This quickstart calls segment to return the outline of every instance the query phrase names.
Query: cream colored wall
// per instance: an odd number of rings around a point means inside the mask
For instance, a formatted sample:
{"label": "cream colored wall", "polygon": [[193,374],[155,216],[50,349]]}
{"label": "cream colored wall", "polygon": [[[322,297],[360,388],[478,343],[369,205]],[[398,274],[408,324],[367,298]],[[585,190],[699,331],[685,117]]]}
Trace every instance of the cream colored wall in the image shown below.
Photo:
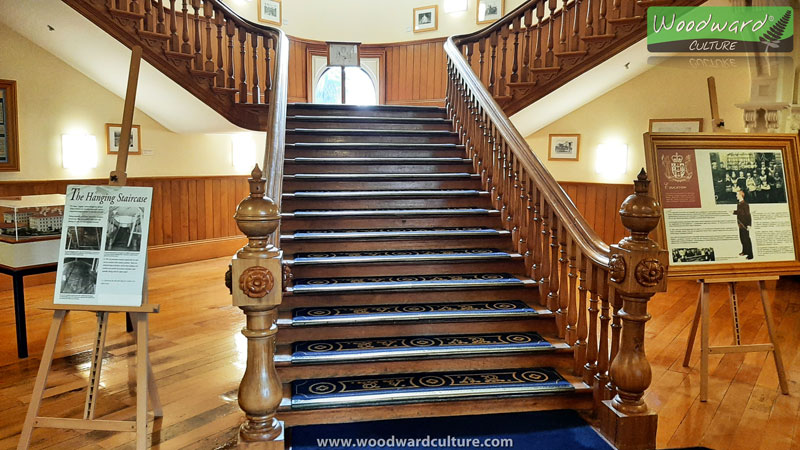
{"label": "cream colored wall", "polygon": [[[16,80],[17,84],[20,154],[20,172],[0,172],[0,180],[32,180],[86,178],[105,178],[114,167],[116,156],[106,154],[105,123],[121,122],[123,100],[25,38],[0,24],[0,78]],[[143,150],[152,150],[152,156],[138,155],[129,157],[128,176],[192,176],[237,174],[231,162],[231,135],[176,134],[167,130],[148,116],[137,110],[134,115],[134,123],[141,125]],[[98,168],[83,171],[66,170],[62,167],[61,152],[61,134],[92,134],[97,138]],[[263,147],[264,134],[252,133],[259,147]]]}
{"label": "cream colored wall", "polygon": [[[650,118],[704,118],[704,131],[710,131],[710,111],[706,77],[715,76],[721,116],[726,122],[726,128],[735,132],[744,132],[742,116],[742,111],[733,105],[747,101],[750,85],[749,69],[745,58],[737,59],[736,67],[709,70],[696,66],[696,60],[687,58],[673,58],[616,88],[538,131],[526,137],[527,142],[558,181],[570,181],[606,183],[628,183],[632,181],[640,169],[645,166],[643,134],[648,131]],[[628,162],[624,173],[619,175],[598,174],[595,170],[598,145],[604,143],[624,143],[628,145]],[[579,161],[548,161],[548,134],[571,134],[580,133]]]}
{"label": "cream colored wall", "polygon": [[[476,16],[477,0],[468,0],[468,8],[467,12],[451,13],[443,13],[444,0],[282,0],[284,24],[280,27],[289,35],[308,39],[327,41],[349,41],[367,43],[387,43],[444,37],[472,32],[487,26],[476,24]],[[413,8],[438,5],[439,16],[438,30],[415,33],[411,31]],[[258,0],[230,0],[227,4],[244,17],[252,21],[257,21]],[[505,0],[505,13],[509,12],[524,2],[524,0]]]}

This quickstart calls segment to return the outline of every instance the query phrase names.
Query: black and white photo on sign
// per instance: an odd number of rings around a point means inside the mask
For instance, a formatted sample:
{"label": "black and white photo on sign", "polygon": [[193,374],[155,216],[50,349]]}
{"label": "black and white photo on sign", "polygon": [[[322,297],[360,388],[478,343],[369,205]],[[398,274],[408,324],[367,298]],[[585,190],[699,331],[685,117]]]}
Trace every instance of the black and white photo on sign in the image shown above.
{"label": "black and white photo on sign", "polygon": [[713,248],[707,247],[709,248],[677,248],[672,250],[672,263],[680,262],[682,263],[695,262],[702,262],[715,261],[715,254]]}
{"label": "black and white photo on sign", "polygon": [[260,21],[280,25],[281,23],[281,3],[277,1],[269,0],[260,0],[259,19]]}
{"label": "black and white photo on sign", "polygon": [[413,12],[413,20],[414,18],[413,28],[414,32],[427,31],[432,31],[438,29],[438,18],[437,20],[438,7],[435,5],[429,6],[415,8]]}
{"label": "black and white photo on sign", "polygon": [[61,274],[61,294],[94,294],[97,283],[97,274],[99,258],[77,258],[69,257],[62,260],[63,267]]}
{"label": "black and white photo on sign", "polygon": [[105,249],[111,251],[123,251],[138,252],[141,247],[142,223],[144,215],[144,211],[143,207],[127,206],[110,207],[106,232],[106,240]]}
{"label": "black and white photo on sign", "polygon": [[729,151],[725,152],[711,152],[709,156],[715,201],[717,205],[738,204],[737,193],[743,191],[745,200],[750,204],[783,203],[787,202],[786,188],[783,161],[780,151],[769,152],[743,151],[745,152]]}
{"label": "black and white photo on sign", "polygon": [[102,227],[84,226],[69,226],[67,230],[67,235],[66,250],[78,250],[95,251],[100,250],[103,233]]}
{"label": "black and white photo on sign", "polygon": [[503,0],[478,0],[477,23],[484,23],[497,20],[503,16]]}
{"label": "black and white photo on sign", "polygon": [[556,159],[573,160],[577,160],[578,158],[580,139],[580,135],[576,134],[567,134],[559,135],[551,134],[549,137],[549,155],[548,159],[552,160]]}
{"label": "black and white photo on sign", "polygon": [[[106,124],[107,136],[107,154],[114,154],[118,152],[120,147],[120,142],[122,131],[121,125],[117,124]],[[141,129],[139,125],[133,125],[131,129],[131,134],[128,143],[128,150],[129,154],[141,154]]]}

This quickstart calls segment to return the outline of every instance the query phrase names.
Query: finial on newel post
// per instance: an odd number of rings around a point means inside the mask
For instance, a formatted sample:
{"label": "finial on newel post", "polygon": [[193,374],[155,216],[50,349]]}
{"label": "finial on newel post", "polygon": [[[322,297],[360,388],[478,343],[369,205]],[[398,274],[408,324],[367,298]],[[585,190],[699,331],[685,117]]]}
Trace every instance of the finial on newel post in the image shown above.
{"label": "finial on newel post", "polygon": [[623,225],[630,231],[630,235],[611,247],[609,265],[609,283],[622,301],[622,307],[619,313],[622,323],[619,351],[610,366],[610,382],[617,388],[614,399],[604,401],[599,411],[602,432],[621,450],[655,449],[657,414],[650,410],[642,398],[651,381],[651,368],[645,354],[645,323],[651,318],[647,311],[647,302],[655,293],[666,291],[666,278],[668,265],[667,252],[661,249],[658,243],[649,238],[649,234],[657,227],[661,218],[661,205],[648,193],[650,182],[643,168],[634,182],[634,193],[626,198],[619,211]]}
{"label": "finial on newel post", "polygon": [[249,242],[233,257],[230,276],[233,305],[242,309],[246,316],[246,326],[242,331],[248,342],[246,368],[239,389],[238,402],[247,417],[239,429],[239,448],[284,449],[282,423],[277,420],[276,413],[282,397],[282,386],[274,365],[277,308],[282,298],[282,251],[268,242],[270,237],[277,229],[280,223],[280,213],[274,201],[265,195],[265,181],[262,177],[262,172],[256,164],[249,180],[250,195],[240,202],[234,216],[238,227],[247,237]]}

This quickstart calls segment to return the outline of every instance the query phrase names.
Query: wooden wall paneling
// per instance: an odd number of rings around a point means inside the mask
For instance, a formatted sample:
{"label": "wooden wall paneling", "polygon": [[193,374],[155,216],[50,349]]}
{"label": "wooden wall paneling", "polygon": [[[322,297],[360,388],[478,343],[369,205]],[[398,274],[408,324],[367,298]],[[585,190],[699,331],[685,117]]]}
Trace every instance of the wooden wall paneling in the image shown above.
{"label": "wooden wall paneling", "polygon": [[214,213],[213,190],[213,181],[210,179],[203,179],[204,189],[205,214],[203,218],[206,239],[210,238],[214,236],[214,218],[213,211]]}
{"label": "wooden wall paneling", "polygon": [[[197,209],[198,204],[197,197],[197,184],[196,180],[188,180],[188,201],[189,199],[188,207],[189,211],[188,222],[187,224],[197,224],[198,220]],[[189,226],[189,241],[193,241],[198,240],[197,225],[193,226]]]}
{"label": "wooden wall paneling", "polygon": [[154,187],[154,189],[160,187],[163,193],[165,201],[162,204],[161,212],[163,219],[163,225],[161,229],[162,237],[162,243],[165,244],[173,243],[172,224],[172,209],[170,205],[173,203],[171,184],[169,180],[159,181]]}

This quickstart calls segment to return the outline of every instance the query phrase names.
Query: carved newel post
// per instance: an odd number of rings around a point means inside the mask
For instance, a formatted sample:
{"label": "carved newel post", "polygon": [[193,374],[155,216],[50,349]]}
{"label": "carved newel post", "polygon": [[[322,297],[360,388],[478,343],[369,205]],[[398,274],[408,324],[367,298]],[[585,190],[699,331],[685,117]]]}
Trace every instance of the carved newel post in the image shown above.
{"label": "carved newel post", "polygon": [[265,182],[257,165],[249,181],[251,195],[240,202],[234,217],[240,230],[248,237],[249,243],[238,252],[232,260],[230,284],[234,305],[242,309],[246,316],[246,326],[242,331],[248,342],[246,368],[238,391],[238,403],[247,416],[239,431],[239,448],[283,449],[283,426],[275,416],[282,397],[282,386],[274,365],[274,357],[277,327],[277,307],[281,302],[282,284],[282,273],[281,268],[282,252],[267,241],[278,227],[280,220],[278,208],[272,199],[265,196]]}
{"label": "carved newel post", "polygon": [[661,216],[661,208],[657,201],[648,194],[649,181],[643,168],[635,181],[635,192],[623,202],[619,211],[623,225],[630,231],[630,235],[611,247],[610,270],[610,283],[623,303],[619,314],[622,324],[619,352],[610,366],[610,378],[616,389],[616,396],[611,400],[604,401],[600,411],[602,431],[620,450],[645,449],[655,448],[657,415],[650,410],[642,398],[651,381],[651,369],[644,350],[645,324],[651,317],[647,312],[647,303],[654,293],[666,291],[667,253],[657,243],[649,238],[649,233],[657,227]]}

